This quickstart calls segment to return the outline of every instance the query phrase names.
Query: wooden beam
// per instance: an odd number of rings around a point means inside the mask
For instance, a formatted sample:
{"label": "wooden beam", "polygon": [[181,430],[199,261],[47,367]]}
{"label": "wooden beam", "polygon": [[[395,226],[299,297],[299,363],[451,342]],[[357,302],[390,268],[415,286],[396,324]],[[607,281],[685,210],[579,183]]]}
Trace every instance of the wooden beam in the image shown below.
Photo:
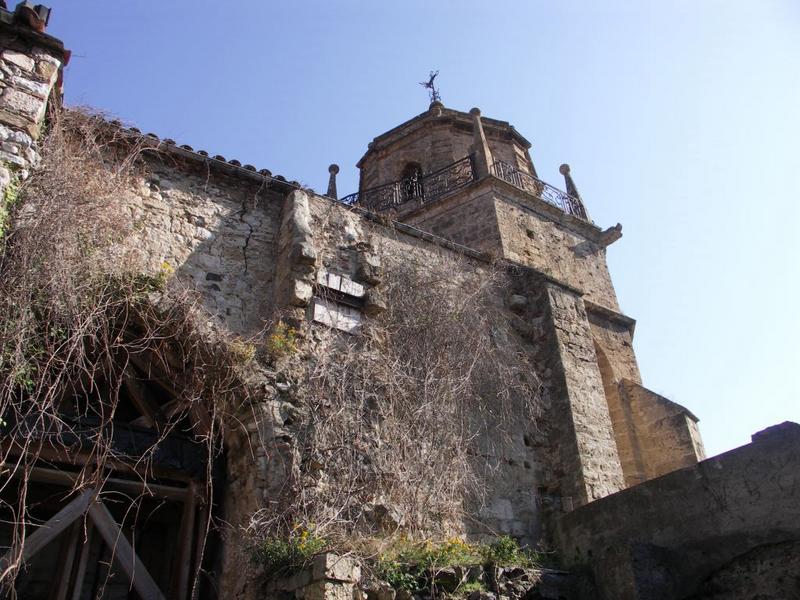
{"label": "wooden beam", "polygon": [[[48,521],[41,525],[31,534],[25,537],[22,543],[20,558],[26,562],[35,554],[54,539],[72,523],[86,512],[94,494],[94,490],[90,487],[74,499]],[[8,550],[0,559],[3,571],[9,566],[20,551],[19,545]]]}
{"label": "wooden beam", "polygon": [[136,375],[133,369],[129,367],[125,369],[123,380],[126,389],[134,405],[139,412],[146,427],[154,428],[158,420],[155,404],[150,401],[148,393],[144,384]]}
{"label": "wooden beam", "polygon": [[66,600],[70,582],[72,578],[73,567],[77,545],[79,543],[82,526],[80,520],[76,520],[73,524],[69,535],[64,541],[60,554],[59,563],[59,573],[57,577],[58,585],[50,591],[52,600]]}
{"label": "wooden beam", "polygon": [[189,579],[191,571],[191,564],[193,557],[193,539],[195,527],[196,507],[196,485],[191,484],[186,494],[178,540],[178,561],[174,579],[172,585],[173,597],[182,600],[187,600],[189,585]]}
{"label": "wooden beam", "polygon": [[160,365],[155,363],[149,353],[130,354],[129,359],[143,374],[146,379],[157,384],[168,393],[174,397],[180,396],[177,386],[181,386],[180,375],[170,374]]}
{"label": "wooden beam", "polygon": [[91,520],[86,522],[86,528],[85,539],[82,546],[73,587],[72,600],[80,600],[91,548],[93,533],[93,528]]}
{"label": "wooden beam", "polygon": [[[178,501],[182,502],[186,500],[188,488],[136,481],[127,480],[116,478],[108,478],[103,481],[106,486],[123,491],[139,495],[140,494]],[[30,481],[60,485],[73,485],[78,477],[78,473],[41,467],[34,467],[30,470],[29,477]]]}
{"label": "wooden beam", "polygon": [[199,575],[202,565],[202,561],[206,543],[206,537],[208,532],[209,510],[207,504],[202,504],[199,510],[199,517],[197,537],[195,544],[195,548],[191,581],[191,600],[197,600],[199,593]]}
{"label": "wooden beam", "polygon": [[112,556],[127,575],[133,587],[143,600],[166,600],[160,590],[109,511],[103,502],[98,500],[89,507],[89,514],[94,524],[101,536],[112,551]]}
{"label": "wooden beam", "polygon": [[[193,480],[191,476],[179,470],[164,468],[165,467],[135,465],[111,458],[104,458],[105,465],[119,471],[134,474],[144,479],[155,478],[168,479],[187,483]],[[38,459],[47,462],[62,463],[82,467],[90,461],[94,463],[98,456],[90,452],[76,450],[71,448],[57,448],[47,445],[42,445],[32,452]],[[12,440],[1,440],[0,446],[6,459],[17,458],[22,454],[26,454],[25,448]]]}

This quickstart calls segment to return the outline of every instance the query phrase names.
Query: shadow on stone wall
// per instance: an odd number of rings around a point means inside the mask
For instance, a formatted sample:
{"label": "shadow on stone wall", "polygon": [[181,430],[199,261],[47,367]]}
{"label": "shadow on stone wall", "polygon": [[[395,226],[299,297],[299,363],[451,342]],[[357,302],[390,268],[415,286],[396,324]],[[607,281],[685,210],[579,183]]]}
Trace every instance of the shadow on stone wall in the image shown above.
{"label": "shadow on stone wall", "polygon": [[[739,586],[739,595],[746,589],[776,589],[778,577],[789,588],[800,580],[800,564],[795,555],[780,553],[779,548],[795,549],[800,540],[800,425],[787,422],[754,435],[752,443],[689,467],[649,481],[592,503],[563,516],[559,524],[561,551],[570,565],[590,565],[598,585],[608,599],[667,600],[687,598],[756,597],[752,596],[725,596],[718,590]],[[797,597],[768,594],[767,598]]]}

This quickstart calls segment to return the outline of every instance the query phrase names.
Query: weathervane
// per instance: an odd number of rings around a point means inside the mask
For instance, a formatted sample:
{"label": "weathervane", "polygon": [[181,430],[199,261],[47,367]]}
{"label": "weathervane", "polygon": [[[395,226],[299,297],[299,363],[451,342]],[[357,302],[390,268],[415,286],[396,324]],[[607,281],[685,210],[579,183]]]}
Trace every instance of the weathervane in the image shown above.
{"label": "weathervane", "polygon": [[439,72],[438,70],[436,71],[431,71],[429,75],[429,80],[426,82],[421,82],[418,84],[429,90],[430,98],[432,103],[437,102],[441,102],[441,97],[438,90],[436,88],[434,82],[435,78],[438,76]]}

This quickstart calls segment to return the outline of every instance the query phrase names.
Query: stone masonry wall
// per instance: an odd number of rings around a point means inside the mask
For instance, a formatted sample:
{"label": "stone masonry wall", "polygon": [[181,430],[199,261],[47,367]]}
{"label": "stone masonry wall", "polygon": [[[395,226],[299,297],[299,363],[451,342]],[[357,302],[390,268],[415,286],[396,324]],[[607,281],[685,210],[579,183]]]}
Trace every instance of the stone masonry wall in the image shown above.
{"label": "stone masonry wall", "polygon": [[[794,585],[791,595],[770,597],[794,597],[800,577],[793,555],[776,549],[795,547],[800,539],[800,476],[796,466],[800,461],[800,424],[784,423],[754,435],[752,443],[589,504],[561,517],[558,537],[563,558],[571,568],[586,567],[592,572],[600,590],[600,600],[670,600],[680,598],[739,598],[743,589],[764,589],[779,590]],[[761,569],[756,568],[760,555],[771,556],[770,564]],[[784,581],[776,579],[782,572],[787,576]]]}
{"label": "stone masonry wall", "polygon": [[501,245],[500,232],[497,225],[497,217],[492,195],[484,191],[475,193],[464,193],[436,203],[406,219],[408,223],[439,236],[474,249],[486,252],[490,255],[498,256]]}
{"label": "stone masonry wall", "polygon": [[620,311],[606,262],[605,249],[573,230],[542,215],[525,203],[529,201],[520,193],[503,189],[495,201],[498,224],[502,241],[503,255],[509,259],[534,268],[583,292],[588,300],[615,311]]}
{"label": "stone masonry wall", "polygon": [[[320,268],[352,278],[367,287],[367,302],[381,291],[381,282],[391,278],[387,265],[399,259],[423,269],[432,264],[447,264],[453,286],[474,289],[494,271],[492,265],[425,240],[395,227],[387,227],[363,218],[357,213],[339,204],[315,196],[310,198],[312,228],[319,253]],[[541,473],[548,469],[551,458],[546,448],[535,448],[529,441],[534,432],[543,425],[524,418],[516,418],[514,422],[510,443],[501,454],[482,457],[494,468],[481,467],[481,476],[486,478],[488,495],[485,502],[468,508],[472,515],[463,525],[463,532],[475,537],[503,533],[514,535],[529,543],[535,543],[542,532],[541,500],[537,494]],[[509,325],[507,330],[496,333],[503,343],[516,351],[531,354],[537,350],[533,341],[517,332]],[[493,309],[510,319],[514,316],[508,307],[508,298],[500,294],[493,302]],[[485,444],[497,451],[497,444]],[[484,445],[479,439],[476,448]],[[376,276],[375,265],[380,266]],[[364,318],[370,318],[366,309]]]}
{"label": "stone masonry wall", "polygon": [[[57,83],[65,58],[65,53],[61,44],[51,37],[24,28],[1,25],[0,30],[0,217],[6,212],[5,191],[12,179],[23,180],[28,177],[29,169],[39,163],[35,143],[40,134],[51,95],[58,97]],[[0,230],[2,229],[2,218],[0,218]]]}
{"label": "stone masonry wall", "polygon": [[[452,286],[472,286],[487,276],[493,268],[482,259],[457,252],[443,243],[431,243],[423,235],[378,223],[341,204],[301,191],[288,193],[272,191],[268,185],[229,176],[200,161],[184,161],[164,151],[146,151],[144,164],[123,199],[131,217],[131,241],[153,274],[166,269],[198,292],[211,321],[247,341],[263,343],[266,329],[284,308],[291,308],[300,319],[310,319],[309,296],[321,271],[347,276],[367,289],[362,319],[380,313],[380,284],[384,277],[383,256],[410,261],[423,267],[436,260],[452,263]],[[291,493],[300,477],[301,454],[294,438],[303,420],[302,408],[294,399],[302,365],[296,363],[285,372],[258,373],[260,396],[239,411],[239,425],[226,434],[227,466],[223,517],[229,525],[223,533],[220,586],[229,597],[256,598],[257,592],[246,577],[229,577],[230,573],[250,572],[240,533],[254,513],[281,494]],[[543,532],[542,474],[552,470],[551,448],[530,443],[533,436],[546,424],[516,418],[511,443],[501,455],[487,457],[496,468],[486,471],[488,494],[484,503],[469,507],[472,516],[463,524],[462,532],[477,537],[508,532],[531,544],[538,541]],[[500,339],[512,349],[533,355],[541,350],[535,339],[518,334],[510,325]],[[512,319],[507,296],[498,295],[494,309]],[[296,282],[306,282],[298,299]]]}
{"label": "stone masonry wall", "polygon": [[[419,162],[425,175],[472,154],[474,141],[470,116],[461,112],[456,118],[451,115],[457,111],[442,111],[435,106],[425,115],[425,125],[409,134],[398,132],[396,141],[389,139],[382,142],[380,150],[368,155],[361,165],[361,178],[360,189],[364,190],[400,179],[406,164]],[[484,127],[488,144],[494,160],[502,161],[528,173],[532,171],[533,167],[527,150],[503,128],[497,128],[485,120]]]}
{"label": "stone masonry wall", "polygon": [[574,506],[579,506],[623,489],[624,482],[611,421],[586,313],[582,300],[575,293],[553,284],[546,284],[546,297],[558,361],[558,376],[562,378],[561,403],[551,418],[564,421],[564,426],[557,442],[563,467],[562,486],[565,495],[572,489]]}
{"label": "stone masonry wall", "polygon": [[167,268],[200,293],[204,307],[218,324],[222,324],[233,333],[246,337],[262,331],[271,315],[275,260],[275,240],[283,195],[271,191],[264,185],[227,176],[197,164],[180,163],[165,154],[151,153],[127,198],[136,247],[153,272]]}
{"label": "stone masonry wall", "polygon": [[683,407],[657,394],[630,380],[624,379],[620,382],[620,394],[624,402],[629,408],[633,421],[634,434],[641,456],[645,479],[651,479],[678,469],[696,464],[700,460],[705,459],[705,454],[697,426],[697,418]]}

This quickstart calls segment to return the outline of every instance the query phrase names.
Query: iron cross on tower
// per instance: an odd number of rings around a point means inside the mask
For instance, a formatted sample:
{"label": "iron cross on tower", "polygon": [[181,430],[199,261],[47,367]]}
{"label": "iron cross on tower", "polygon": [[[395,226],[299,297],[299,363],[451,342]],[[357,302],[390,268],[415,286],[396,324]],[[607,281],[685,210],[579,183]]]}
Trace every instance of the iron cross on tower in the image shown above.
{"label": "iron cross on tower", "polygon": [[429,75],[429,80],[426,82],[420,82],[419,86],[420,85],[424,87],[429,90],[430,100],[431,98],[431,103],[437,102],[441,102],[441,97],[438,90],[436,88],[434,82],[435,78],[438,76],[439,72],[438,70],[436,71],[431,71]]}

